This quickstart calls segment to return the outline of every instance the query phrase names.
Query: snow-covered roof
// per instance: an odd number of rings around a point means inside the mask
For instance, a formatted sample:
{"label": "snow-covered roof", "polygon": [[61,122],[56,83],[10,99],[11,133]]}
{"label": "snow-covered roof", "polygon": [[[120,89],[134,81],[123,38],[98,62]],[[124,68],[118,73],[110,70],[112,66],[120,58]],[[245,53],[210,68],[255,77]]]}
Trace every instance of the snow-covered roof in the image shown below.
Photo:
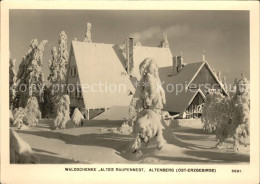
{"label": "snow-covered roof", "polygon": [[205,97],[203,93],[200,89],[190,89],[188,88],[191,83],[197,75],[204,65],[206,65],[213,77],[214,77],[221,87],[224,93],[227,94],[226,90],[224,89],[223,85],[218,79],[206,61],[201,62],[191,63],[185,65],[178,73],[178,74],[174,76],[173,74],[173,70],[172,66],[170,66],[159,68],[159,74],[162,85],[165,91],[166,97],[166,103],[164,106],[164,110],[182,113],[190,104],[197,93],[199,93],[204,97]]}
{"label": "snow-covered roof", "polygon": [[[89,90],[84,90],[84,87],[82,87],[82,93],[85,106],[87,108],[93,109],[94,108],[108,108],[114,106],[128,106],[132,98],[132,95],[129,95],[130,91],[134,92],[134,88],[118,56],[115,45],[111,44],[93,43],[89,43],[76,41],[72,41],[72,47],[75,57],[79,78],[81,86],[85,85],[92,86],[96,89],[95,91]],[[115,93],[110,91],[109,84],[112,90],[112,85],[117,86],[117,89]],[[103,86],[103,90],[97,90],[100,82]],[[105,85],[109,87],[106,90]],[[124,85],[126,86],[126,90],[124,89]]]}
{"label": "snow-covered roof", "polygon": [[192,102],[195,97],[198,93],[201,94],[201,95],[204,99],[205,97],[203,93],[200,89],[193,89],[191,90],[186,90],[177,94],[174,92],[170,93],[170,92],[165,93],[166,99],[166,103],[164,106],[163,110],[168,111],[180,113],[180,114],[184,112],[189,106]]}
{"label": "snow-covered roof", "polygon": [[163,83],[163,80],[165,84],[172,84],[177,85],[175,84],[180,84],[186,88],[187,90],[191,83],[195,78],[204,65],[206,65],[212,75],[221,87],[223,91],[227,96],[228,94],[223,85],[219,80],[215,73],[212,70],[209,65],[206,61],[201,62],[189,63],[182,67],[176,76],[172,75],[173,74],[173,70],[172,66],[170,66],[159,68],[159,72],[160,78]]}
{"label": "snow-covered roof", "polygon": [[[91,85],[100,83],[109,85],[110,84],[117,85],[122,84],[126,86],[126,90],[113,92],[108,91],[106,92],[101,92],[85,91],[82,93],[84,102],[86,108],[107,108],[115,106],[129,106],[132,97],[130,90],[133,94],[135,90],[132,84],[129,76],[124,68],[126,60],[118,46],[113,44],[91,43],[72,41],[72,48],[74,53],[81,85],[87,84]],[[158,65],[160,78],[166,93],[166,101],[167,103],[164,107],[165,110],[182,113],[192,101],[195,96],[199,93],[204,96],[203,92],[200,89],[192,91],[188,89],[189,84],[191,83],[205,64],[213,76],[223,89],[224,93],[227,93],[223,86],[206,61],[186,64],[178,73],[175,77],[172,74],[172,54],[169,48],[148,47],[140,46],[134,46],[133,54],[134,64],[134,75],[138,80],[140,79],[139,66],[142,61],[147,58],[153,58]],[[186,89],[176,95],[176,90],[172,92],[165,89],[167,84],[172,84],[174,85],[179,84]]]}
{"label": "snow-covered roof", "polygon": [[159,73],[161,81],[165,81],[165,84],[170,84],[168,83],[175,84],[181,84],[186,87],[196,75],[199,70],[201,69],[204,64],[204,62],[197,62],[195,63],[191,63],[187,64],[182,68],[181,69],[176,76],[173,76],[173,70],[172,66],[170,66],[159,68]]}
{"label": "snow-covered roof", "polygon": [[[204,61],[205,64],[209,70],[212,75],[219,84],[223,91],[224,94],[225,92],[225,95],[228,95],[228,93],[223,84],[216,75],[213,71],[209,65],[207,61]],[[194,79],[193,77],[192,81]],[[192,82],[191,80],[190,84]]]}
{"label": "snow-covered roof", "polygon": [[140,79],[139,66],[142,61],[147,58],[151,58],[155,61],[159,68],[168,66],[172,66],[172,54],[169,48],[150,47],[142,46],[134,46],[133,56],[134,62],[134,72],[135,78],[136,76],[138,80]]}
{"label": "snow-covered roof", "polygon": [[108,109],[104,112],[97,116],[92,119],[95,120],[127,120],[129,117],[129,106],[116,106],[112,107]]}

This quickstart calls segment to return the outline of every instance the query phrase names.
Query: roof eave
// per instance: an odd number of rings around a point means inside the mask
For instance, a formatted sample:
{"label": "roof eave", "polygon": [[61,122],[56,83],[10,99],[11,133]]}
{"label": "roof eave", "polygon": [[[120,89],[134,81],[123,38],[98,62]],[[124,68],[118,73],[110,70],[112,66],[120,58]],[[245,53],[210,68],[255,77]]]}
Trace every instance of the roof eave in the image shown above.
{"label": "roof eave", "polygon": [[218,78],[213,71],[209,65],[207,61],[205,61],[205,63],[209,70],[212,74],[215,79],[219,84],[223,91],[227,96],[229,96],[228,93],[221,82],[220,82]]}

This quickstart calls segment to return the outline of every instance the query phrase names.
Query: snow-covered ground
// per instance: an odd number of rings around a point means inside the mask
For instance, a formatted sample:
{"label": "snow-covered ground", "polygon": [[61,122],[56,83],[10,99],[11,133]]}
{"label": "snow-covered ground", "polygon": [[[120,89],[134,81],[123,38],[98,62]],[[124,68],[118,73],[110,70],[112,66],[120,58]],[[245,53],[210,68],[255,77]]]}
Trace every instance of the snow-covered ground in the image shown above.
{"label": "snow-covered ground", "polygon": [[39,158],[41,163],[51,163],[55,164],[60,163],[122,163],[169,164],[175,163],[178,164],[200,164],[204,163],[209,164],[249,164],[249,154],[250,146],[245,147],[241,145],[240,152],[234,152],[232,148],[232,140],[228,139],[225,143],[222,149],[215,149],[216,141],[214,135],[206,134],[202,132],[201,126],[188,126],[186,122],[181,124],[179,128],[164,129],[163,135],[166,141],[165,145],[161,151],[156,150],[155,144],[152,140],[148,147],[143,148],[142,155],[129,153],[128,148],[130,141],[133,139],[130,133],[120,133],[120,131],[112,131],[119,127],[120,123],[118,121],[98,120],[94,120],[84,123],[85,127],[56,130],[50,130],[54,120],[40,120],[40,123],[35,127],[26,130],[22,130],[12,127],[23,139],[29,143],[33,150]]}

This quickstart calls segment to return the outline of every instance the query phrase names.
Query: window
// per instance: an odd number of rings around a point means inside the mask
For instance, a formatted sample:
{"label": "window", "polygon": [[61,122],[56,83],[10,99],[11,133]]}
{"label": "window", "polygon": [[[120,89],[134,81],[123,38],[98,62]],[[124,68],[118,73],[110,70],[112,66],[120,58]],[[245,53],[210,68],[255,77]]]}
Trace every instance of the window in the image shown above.
{"label": "window", "polygon": [[70,74],[72,77],[77,76],[77,69],[74,65],[73,67],[70,67]]}
{"label": "window", "polygon": [[77,91],[77,98],[82,98],[82,90],[80,86],[78,86]]}
{"label": "window", "polygon": [[74,92],[73,87],[72,89],[70,85],[68,89],[67,88],[67,93],[71,99],[72,98],[74,97]]}

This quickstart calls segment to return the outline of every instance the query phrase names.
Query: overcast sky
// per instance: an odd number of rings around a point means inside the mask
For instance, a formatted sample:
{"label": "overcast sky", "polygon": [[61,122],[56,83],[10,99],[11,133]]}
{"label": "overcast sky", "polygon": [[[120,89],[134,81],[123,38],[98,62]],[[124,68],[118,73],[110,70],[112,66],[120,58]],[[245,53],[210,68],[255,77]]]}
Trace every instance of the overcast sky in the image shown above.
{"label": "overcast sky", "polygon": [[201,61],[202,54],[206,54],[206,59],[211,66],[222,72],[226,77],[228,82],[233,82],[236,77],[239,78],[242,72],[249,79],[250,66],[249,47],[249,11],[182,11],[178,10],[164,11],[135,11],[131,10],[127,11],[103,10],[10,10],[10,46],[11,58],[17,59],[17,68],[26,52],[32,39],[45,40],[49,40],[45,48],[44,59],[44,69],[45,79],[49,75],[48,66],[48,61],[51,57],[51,48],[58,45],[58,36],[61,31],[65,31],[68,37],[68,50],[72,41],[76,37],[78,41],[83,41],[87,22],[92,22],[92,42],[101,43],[121,43],[130,35],[141,41],[142,45],[156,47],[160,42],[163,32],[167,33],[171,51],[173,55],[179,55],[181,51],[184,58],[184,62],[188,63]]}

